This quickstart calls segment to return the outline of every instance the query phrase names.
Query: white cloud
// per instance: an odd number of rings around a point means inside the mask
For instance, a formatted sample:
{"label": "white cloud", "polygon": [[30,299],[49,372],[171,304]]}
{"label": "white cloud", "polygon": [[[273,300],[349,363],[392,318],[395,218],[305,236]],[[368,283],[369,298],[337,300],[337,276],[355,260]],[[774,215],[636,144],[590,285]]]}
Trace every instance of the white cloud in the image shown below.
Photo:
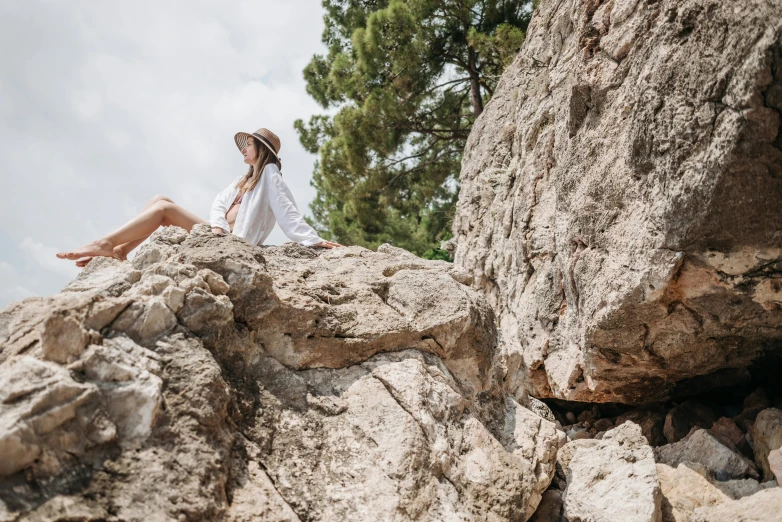
{"label": "white cloud", "polygon": [[[0,169],[0,231],[13,239],[42,271],[58,275],[37,289],[45,294],[55,292],[74,275],[73,263],[54,258],[52,244],[68,250],[115,230],[140,210],[153,195],[162,194],[205,218],[215,194],[245,169],[232,138],[235,132],[267,127],[281,136],[284,177],[305,214],[316,192],[309,184],[314,160],[300,145],[292,123],[321,110],[307,94],[301,71],[314,53],[322,53],[323,12],[319,0],[240,0],[206,2],[137,0],[133,2],[83,0],[0,2]],[[277,228],[266,243],[287,241]],[[0,251],[0,262],[19,263]]]}

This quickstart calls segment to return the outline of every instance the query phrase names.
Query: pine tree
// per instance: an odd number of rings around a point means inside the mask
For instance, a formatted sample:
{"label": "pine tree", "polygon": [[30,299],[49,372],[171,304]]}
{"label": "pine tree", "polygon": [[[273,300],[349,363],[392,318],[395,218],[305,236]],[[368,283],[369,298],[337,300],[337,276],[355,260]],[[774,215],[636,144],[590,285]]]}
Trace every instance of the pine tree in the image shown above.
{"label": "pine tree", "polygon": [[315,55],[304,71],[308,93],[331,113],[312,117],[308,124],[299,119],[295,124],[304,148],[318,155],[312,182],[318,193],[311,206],[316,225],[325,236],[343,243],[375,248],[385,241],[429,258],[448,258],[438,244],[449,237],[453,210],[458,190],[458,176],[463,148],[471,127],[492,94],[503,69],[519,51],[534,6],[532,0],[323,0],[326,27],[322,38],[329,50],[327,56]]}

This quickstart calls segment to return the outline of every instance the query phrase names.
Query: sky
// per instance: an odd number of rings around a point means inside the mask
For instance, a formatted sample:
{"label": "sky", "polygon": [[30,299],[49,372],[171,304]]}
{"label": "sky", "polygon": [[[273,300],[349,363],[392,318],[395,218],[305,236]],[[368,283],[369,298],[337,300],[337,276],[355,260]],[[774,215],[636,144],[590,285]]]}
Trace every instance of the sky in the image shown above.
{"label": "sky", "polygon": [[[309,185],[315,157],[302,149],[292,123],[323,111],[306,93],[302,70],[314,54],[326,53],[321,41],[323,11],[319,0],[168,0],[164,2],[147,0],[0,0],[0,267],[0,308],[25,297],[54,295],[79,273],[73,262],[57,259],[54,253],[75,248],[110,233],[138,213],[154,195],[164,195],[205,219],[216,194],[247,169],[233,139],[234,133],[266,127],[280,136],[284,179],[289,184],[301,212],[307,215],[316,191]],[[265,244],[283,244],[287,239],[277,227]]]}

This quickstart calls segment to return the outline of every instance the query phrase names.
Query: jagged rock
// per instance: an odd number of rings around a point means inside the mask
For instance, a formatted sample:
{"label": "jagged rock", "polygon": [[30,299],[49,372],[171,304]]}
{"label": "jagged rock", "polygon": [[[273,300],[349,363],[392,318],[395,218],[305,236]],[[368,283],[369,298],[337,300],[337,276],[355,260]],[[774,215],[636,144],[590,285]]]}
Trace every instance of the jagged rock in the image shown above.
{"label": "jagged rock", "polygon": [[95,386],[74,381],[65,368],[29,357],[21,356],[8,362],[0,378],[0,475],[11,475],[32,464],[48,447],[76,452],[80,444],[77,426],[58,429],[76,417],[79,407],[90,401],[96,394]]}
{"label": "jagged rock", "polygon": [[707,520],[711,522],[735,522],[739,520],[751,521],[772,520],[781,520],[773,517],[780,515],[770,509],[769,499],[763,497],[747,502],[747,504],[765,506],[764,518],[757,518],[758,513],[756,509],[755,515],[742,513],[737,519],[725,514],[735,511],[735,501],[758,493],[768,488],[771,484],[762,484],[750,479],[739,481],[716,482],[707,478],[708,470],[696,464],[690,463],[681,463],[675,468],[661,463],[656,466],[664,499],[662,505],[663,516],[661,522],[693,522],[697,520]]}
{"label": "jagged rock", "polygon": [[691,462],[699,464],[713,476],[720,480],[749,478],[758,479],[759,475],[753,462],[722,444],[706,430],[701,429],[695,431],[681,441],[656,448],[655,453],[657,462],[663,463],[675,467],[684,462]]}
{"label": "jagged rock", "polygon": [[562,448],[567,454],[569,447],[574,446],[571,458],[558,459],[567,474],[567,488],[564,493],[564,515],[567,520],[589,522],[614,522],[620,520],[630,522],[659,522],[661,518],[661,494],[652,449],[647,443],[639,426],[630,421],[604,434],[603,440],[577,441],[569,443]]}
{"label": "jagged rock", "polygon": [[156,232],[131,263],[96,258],[64,292],[47,299],[34,298],[10,305],[0,315],[0,520],[203,520],[354,521],[374,520],[525,521],[532,515],[554,476],[556,453],[565,438],[541,407],[534,414],[502,389],[492,369],[496,337],[491,312],[480,295],[464,284],[464,274],[447,263],[425,261],[388,245],[375,252],[356,247],[323,252],[294,245],[257,248],[233,236],[215,236],[201,225],[188,234],[171,226]]}
{"label": "jagged rock", "polygon": [[688,400],[671,409],[666,416],[664,427],[664,433],[668,443],[672,443],[677,442],[686,436],[695,427],[708,429],[712,427],[718,416],[712,409],[701,403],[692,400]]}
{"label": "jagged rock", "polygon": [[604,1],[542,2],[530,24],[523,50],[504,72],[491,100],[474,125],[463,156],[461,186],[453,230],[458,244],[454,262],[468,270],[497,313],[508,388],[525,387],[535,396],[594,402],[645,403],[746,379],[746,366],[782,340],[781,236],[782,160],[779,132],[782,103],[782,2],[747,0],[737,10],[734,3],[717,0]]}
{"label": "jagged rock", "polygon": [[763,476],[763,480],[773,480],[775,477],[769,464],[768,456],[771,451],[782,447],[782,410],[774,408],[768,408],[763,410],[758,414],[756,419],[749,432],[752,438],[755,459]]}
{"label": "jagged rock", "polygon": [[[303,519],[334,520],[348,516],[350,520],[473,520],[487,517],[502,520],[524,520],[531,515],[552,478],[558,441],[555,426],[509,399],[494,422],[484,424],[466,410],[469,406],[446,368],[435,357],[414,351],[374,356],[367,362],[344,369],[324,369],[293,372],[274,362],[265,371],[274,374],[261,379],[283,404],[278,414],[287,421],[276,426],[272,440],[263,434],[249,436],[260,448],[270,445],[262,462],[281,493]],[[284,403],[301,402],[301,408],[284,407]],[[278,415],[268,405],[264,416]]]}

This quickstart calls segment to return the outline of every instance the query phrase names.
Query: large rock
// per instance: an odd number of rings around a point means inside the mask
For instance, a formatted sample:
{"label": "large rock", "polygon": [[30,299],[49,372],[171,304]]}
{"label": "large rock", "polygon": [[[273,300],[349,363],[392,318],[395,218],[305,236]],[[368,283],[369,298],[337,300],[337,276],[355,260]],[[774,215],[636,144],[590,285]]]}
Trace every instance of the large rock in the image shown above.
{"label": "large rock", "polygon": [[575,450],[570,458],[560,462],[567,473],[567,487],[564,493],[564,515],[567,520],[585,522],[661,522],[661,505],[662,499],[652,449],[648,444],[639,426],[631,422],[627,422],[607,432],[601,440],[579,440],[566,444],[563,449],[566,454],[571,446]]}
{"label": "large rock", "polygon": [[323,252],[294,245],[259,248],[231,236],[217,237],[202,225],[189,234],[171,227],[156,233],[131,264],[96,258],[63,292],[48,299],[35,298],[12,304],[0,314],[0,520],[300,521],[528,520],[554,476],[557,448],[564,442],[554,423],[525,407],[526,395],[508,396],[491,370],[496,340],[491,311],[464,273],[447,263],[425,261],[388,245],[375,252],[356,247]]}
{"label": "large rock", "polygon": [[782,286],[778,283],[782,264],[782,212],[782,138],[779,131],[782,106],[782,1],[748,0],[740,5],[720,0],[541,1],[521,53],[504,73],[491,101],[473,127],[464,155],[454,232],[457,242],[455,262],[470,272],[497,312],[509,387],[527,387],[535,396],[584,401],[646,402],[744,379],[746,365],[782,340]]}
{"label": "large rock", "polygon": [[[782,513],[771,504],[779,497],[779,493],[770,495],[766,494],[754,496],[771,487],[771,483],[760,484],[753,480],[720,482],[707,479],[708,471],[696,464],[688,463],[673,467],[663,464],[656,465],[663,497],[663,515],[662,522],[693,522],[702,520],[710,522],[733,522],[742,521],[769,522],[782,520]],[[740,502],[735,501],[750,497]]]}
{"label": "large rock", "polygon": [[[760,412],[757,417],[749,432],[752,438],[754,452],[756,461],[763,475],[763,480],[773,480],[775,477],[769,462],[769,457],[772,451],[779,453],[779,449],[782,448],[782,410],[775,408],[769,408]],[[775,455],[772,459],[773,464],[780,458]]]}
{"label": "large rock", "polygon": [[754,463],[742,455],[727,447],[706,430],[700,429],[678,442],[656,448],[655,453],[657,461],[673,467],[685,462],[696,463],[703,467],[711,476],[720,480],[752,478],[757,480],[760,476]]}

